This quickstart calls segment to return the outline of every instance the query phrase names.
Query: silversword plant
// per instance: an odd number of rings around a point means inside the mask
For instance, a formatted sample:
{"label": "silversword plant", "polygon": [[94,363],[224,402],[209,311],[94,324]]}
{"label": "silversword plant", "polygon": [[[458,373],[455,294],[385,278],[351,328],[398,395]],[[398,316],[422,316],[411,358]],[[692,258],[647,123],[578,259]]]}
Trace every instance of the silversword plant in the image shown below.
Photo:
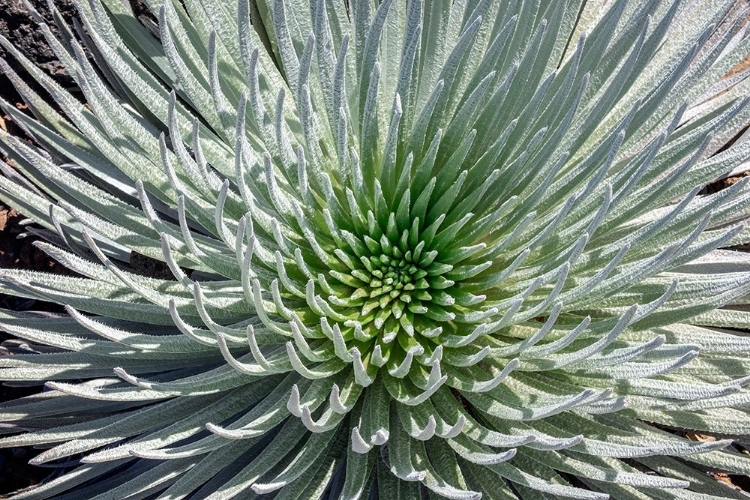
{"label": "silversword plant", "polygon": [[[0,198],[28,216],[38,247],[81,277],[9,269],[0,272],[0,292],[63,304],[68,314],[48,315],[0,311],[0,328],[16,337],[0,360],[1,381],[44,386],[43,392],[0,405],[0,447],[41,446],[32,463],[60,471],[15,499],[255,498],[658,499],[746,498],[708,472],[750,473],[742,442],[750,433],[750,337],[750,255],[722,249],[750,241],[748,179],[709,195],[704,185],[742,167],[750,155],[749,69],[724,76],[750,53],[745,1],[357,0],[145,0],[154,17],[137,16],[120,0],[75,0],[79,16],[70,24],[51,6],[57,28],[38,26],[82,93],[81,101],[37,68],[4,37],[0,43],[50,96],[40,96],[6,64],[0,63],[36,117],[32,119],[5,102],[2,108],[36,140],[34,145],[0,131],[0,144],[10,159],[0,180]],[[175,279],[144,278],[125,265],[133,252],[165,262]]]}

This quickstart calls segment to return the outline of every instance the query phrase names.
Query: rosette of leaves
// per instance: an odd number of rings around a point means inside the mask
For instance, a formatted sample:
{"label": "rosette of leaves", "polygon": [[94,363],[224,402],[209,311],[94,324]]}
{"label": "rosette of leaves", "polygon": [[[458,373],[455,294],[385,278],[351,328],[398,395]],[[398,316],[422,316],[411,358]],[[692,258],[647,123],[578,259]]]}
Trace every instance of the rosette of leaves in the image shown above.
{"label": "rosette of leaves", "polygon": [[[37,246],[81,277],[66,277],[28,271],[2,271],[0,292],[63,304],[68,314],[46,315],[0,311],[1,328],[24,342],[7,342],[0,363],[0,380],[46,387],[43,392],[1,405],[2,447],[41,446],[32,463],[56,470],[48,480],[15,498],[366,498],[395,499],[434,498],[745,498],[705,471],[750,472],[750,459],[738,451],[750,430],[750,341],[747,337],[750,257],[723,248],[750,241],[747,181],[709,195],[702,188],[748,160],[748,70],[722,77],[749,53],[744,1],[619,1],[311,0],[146,0],[154,18],[138,18],[119,0],[79,0],[79,17],[67,25],[52,6],[57,36],[43,22],[39,27],[83,94],[80,100],[35,67],[3,37],[0,42],[52,99],[54,107],[2,63],[36,120],[4,102],[2,107],[37,141],[34,145],[0,132],[10,163],[0,180],[0,197],[36,223],[28,231],[47,240]],[[126,266],[132,251],[165,262],[175,279],[144,278]],[[673,429],[690,429],[716,438],[692,441]]]}

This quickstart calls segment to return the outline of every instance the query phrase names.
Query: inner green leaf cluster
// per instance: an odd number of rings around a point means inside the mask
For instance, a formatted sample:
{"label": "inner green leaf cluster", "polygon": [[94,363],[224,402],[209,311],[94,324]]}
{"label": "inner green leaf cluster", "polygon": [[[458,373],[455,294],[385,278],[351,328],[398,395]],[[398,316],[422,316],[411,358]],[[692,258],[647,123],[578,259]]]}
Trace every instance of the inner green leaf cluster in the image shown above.
{"label": "inner green leaf cluster", "polygon": [[363,339],[377,339],[378,343],[387,345],[400,336],[433,338],[443,330],[437,323],[454,320],[456,316],[451,310],[457,301],[451,294],[456,283],[445,275],[453,269],[452,265],[440,262],[440,251],[428,244],[432,238],[420,232],[418,219],[411,228],[398,232],[392,213],[387,226],[382,228],[376,223],[369,225],[369,230],[363,235],[346,234],[348,244],[336,250],[335,255],[349,270],[342,272],[331,269],[330,276],[343,285],[330,299],[334,305],[351,309],[363,331],[359,336]]}

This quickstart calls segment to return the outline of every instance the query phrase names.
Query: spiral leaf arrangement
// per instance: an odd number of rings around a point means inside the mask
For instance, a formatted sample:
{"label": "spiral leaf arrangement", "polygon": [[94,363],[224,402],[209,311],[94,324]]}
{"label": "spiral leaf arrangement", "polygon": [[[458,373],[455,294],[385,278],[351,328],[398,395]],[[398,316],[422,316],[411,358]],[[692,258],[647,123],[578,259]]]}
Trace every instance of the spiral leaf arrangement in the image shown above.
{"label": "spiral leaf arrangement", "polygon": [[[42,446],[32,463],[58,471],[16,499],[206,498],[347,499],[483,498],[676,499],[745,498],[704,471],[750,474],[750,459],[737,451],[750,433],[750,339],[740,332],[750,324],[750,256],[721,248],[749,242],[750,189],[745,179],[711,195],[700,190],[714,179],[741,168],[750,155],[747,69],[721,78],[749,53],[745,2],[622,1],[358,0],[145,0],[154,17],[138,17],[120,0],[77,0],[78,18],[68,25],[52,4],[55,32],[42,22],[39,28],[82,92],[84,105],[0,37],[0,42],[56,103],[52,106],[4,63],[0,63],[33,112],[34,120],[5,101],[1,107],[37,141],[33,145],[0,131],[0,143],[10,160],[0,178],[0,199],[27,215],[38,247],[81,277],[68,277],[13,269],[0,272],[0,292],[63,304],[68,314],[0,313],[0,328],[22,340],[4,342],[0,379],[15,384],[45,384],[45,391],[0,405],[0,447]],[[126,265],[133,252],[163,261],[175,279],[142,277]],[[673,428],[709,433],[716,439],[690,440]]]}

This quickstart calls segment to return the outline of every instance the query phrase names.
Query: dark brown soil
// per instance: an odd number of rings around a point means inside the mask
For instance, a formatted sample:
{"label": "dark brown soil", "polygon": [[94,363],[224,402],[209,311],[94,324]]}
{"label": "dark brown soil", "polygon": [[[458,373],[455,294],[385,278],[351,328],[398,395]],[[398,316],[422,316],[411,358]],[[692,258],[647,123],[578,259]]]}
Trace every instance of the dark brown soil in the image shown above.
{"label": "dark brown soil", "polygon": [[733,185],[742,179],[750,175],[750,171],[746,171],[738,174],[737,175],[716,181],[706,186],[706,194],[712,194],[727,188]]}
{"label": "dark brown soil", "polygon": [[[29,12],[20,0],[0,0],[0,33],[11,41],[14,47],[31,59],[34,63],[66,88],[73,86],[73,81],[48,45]],[[11,103],[20,102],[20,97],[14,89],[5,75],[0,74],[0,96]],[[44,18],[45,22],[55,31],[55,25],[45,0],[30,0]],[[65,19],[69,21],[76,11],[70,0],[59,0],[54,3]],[[22,75],[25,74],[20,63],[0,48],[0,55],[11,67],[15,71]],[[34,82],[27,81],[37,92],[42,90]]]}
{"label": "dark brown soil", "polygon": [[45,253],[33,246],[33,238],[18,238],[24,231],[20,223],[23,219],[22,215],[15,210],[4,206],[0,206],[0,268],[6,269],[11,268],[19,268],[53,272],[54,273],[65,273],[67,270],[56,262],[50,259]]}

